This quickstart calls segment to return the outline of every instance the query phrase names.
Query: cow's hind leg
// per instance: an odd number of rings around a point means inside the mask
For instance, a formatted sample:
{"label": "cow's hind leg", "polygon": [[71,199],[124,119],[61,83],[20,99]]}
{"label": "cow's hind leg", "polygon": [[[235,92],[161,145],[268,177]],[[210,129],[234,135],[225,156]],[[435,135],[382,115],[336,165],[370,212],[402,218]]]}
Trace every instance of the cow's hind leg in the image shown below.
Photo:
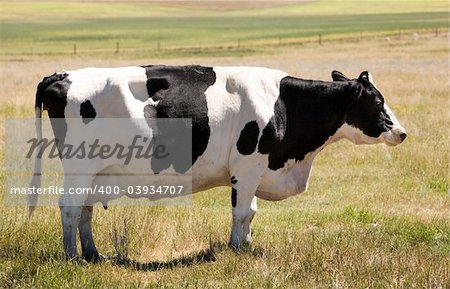
{"label": "cow's hind leg", "polygon": [[63,230],[63,241],[65,254],[68,259],[74,259],[78,257],[76,245],[76,230],[80,220],[81,216],[82,206],[60,206],[61,211],[61,215]]}
{"label": "cow's hind leg", "polygon": [[100,261],[100,257],[96,248],[93,237],[92,228],[92,224],[93,206],[84,206],[82,209],[80,221],[78,227],[79,231],[82,250],[82,256],[85,260],[90,261],[96,262]]}
{"label": "cow's hind leg", "polygon": [[60,197],[59,204],[61,211],[61,215],[63,230],[63,241],[65,254],[68,259],[74,259],[78,257],[76,242],[76,237],[77,229],[80,223],[83,208],[87,195],[73,193],[77,191],[77,189],[90,188],[93,179],[89,177],[69,176],[65,176],[64,181],[64,190],[65,194]]}

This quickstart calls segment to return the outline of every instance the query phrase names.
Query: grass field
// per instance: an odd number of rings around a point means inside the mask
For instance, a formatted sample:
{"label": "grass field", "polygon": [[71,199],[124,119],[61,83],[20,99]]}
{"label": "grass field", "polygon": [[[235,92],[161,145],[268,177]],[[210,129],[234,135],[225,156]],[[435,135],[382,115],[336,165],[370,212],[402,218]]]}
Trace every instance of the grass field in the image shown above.
{"label": "grass field", "polygon": [[[260,50],[269,44],[274,45],[317,38],[320,33],[325,38],[331,35],[369,35],[375,33],[419,29],[448,29],[448,3],[444,1],[419,1],[377,1],[373,0],[358,2],[347,0],[319,1],[270,7],[246,9],[239,9],[223,10],[215,6],[197,5],[191,8],[184,2],[161,5],[156,3],[122,3],[38,2],[1,2],[2,10],[0,17],[0,38],[2,42],[0,50],[0,57],[13,57],[37,54],[74,54],[74,44],[78,53],[104,53],[110,58],[119,42],[119,52],[130,52],[128,56],[151,57],[165,55],[169,57],[183,56],[182,48],[199,50],[205,53],[212,49],[226,50],[232,48],[242,55],[252,54],[255,49]],[[179,49],[169,53],[166,49]]]}
{"label": "grass field", "polygon": [[[111,207],[106,211],[97,206],[94,214],[94,235],[100,252],[111,257],[119,253],[128,255],[125,261],[112,258],[100,264],[64,261],[58,207],[38,207],[32,220],[26,220],[26,208],[0,204],[0,288],[450,288],[449,110],[448,7],[445,1],[328,1],[262,8],[231,9],[229,5],[204,14],[208,9],[198,3],[193,8],[184,2],[164,6],[154,4],[151,13],[127,0],[111,6],[102,2],[84,4],[71,0],[69,10],[56,2],[1,2],[0,119],[33,117],[35,86],[45,76],[58,70],[85,66],[121,66],[147,63],[190,64],[195,62],[206,65],[257,65],[278,68],[301,78],[330,79],[330,73],[335,68],[353,77],[368,69],[387,101],[409,133],[405,143],[395,148],[383,146],[354,146],[345,140],[328,147],[317,158],[310,181],[309,192],[280,202],[260,201],[258,213],[253,222],[253,247],[238,253],[227,248],[231,222],[228,188],[218,188],[194,195],[194,205],[190,207]],[[292,32],[293,39],[307,34],[309,29],[352,35],[361,31],[377,34],[382,30],[396,33],[402,22],[406,25],[403,35],[252,48],[251,53],[233,50],[226,57],[212,57],[209,54],[179,53],[182,58],[168,58],[141,51],[143,44],[153,45],[155,41],[149,34],[135,38],[130,36],[130,51],[116,55],[94,50],[115,39],[112,35],[140,35],[142,23],[154,23],[160,31],[164,22],[173,33],[171,46],[189,40],[189,36],[199,35],[206,43],[228,45],[237,36],[255,44],[259,38],[270,43],[272,36]],[[92,51],[73,56],[57,52],[67,45],[70,52],[73,39],[59,39],[69,32]],[[87,4],[110,9],[100,15],[84,10]],[[0,156],[4,159],[4,130],[0,134]],[[6,171],[1,171],[0,190],[5,191]],[[354,24],[377,18],[366,27],[352,28]],[[438,25],[442,30],[437,36],[429,29]],[[146,19],[155,12],[162,22]],[[29,44],[35,45],[34,55],[28,54]],[[206,32],[219,29],[224,37]],[[304,24],[289,26],[290,18]],[[172,12],[180,14],[176,21],[169,16]],[[106,38],[95,40],[103,30]],[[69,14],[73,21],[65,21]],[[125,19],[118,16],[121,10]]]}

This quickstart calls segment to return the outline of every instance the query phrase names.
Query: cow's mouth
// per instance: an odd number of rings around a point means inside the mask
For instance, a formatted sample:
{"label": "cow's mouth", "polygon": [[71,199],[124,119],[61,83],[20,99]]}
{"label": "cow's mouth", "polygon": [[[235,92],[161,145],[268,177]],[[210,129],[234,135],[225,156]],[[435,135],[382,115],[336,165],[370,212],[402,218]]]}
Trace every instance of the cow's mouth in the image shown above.
{"label": "cow's mouth", "polygon": [[400,144],[400,142],[393,142],[386,140],[385,139],[385,144],[389,146],[396,146]]}

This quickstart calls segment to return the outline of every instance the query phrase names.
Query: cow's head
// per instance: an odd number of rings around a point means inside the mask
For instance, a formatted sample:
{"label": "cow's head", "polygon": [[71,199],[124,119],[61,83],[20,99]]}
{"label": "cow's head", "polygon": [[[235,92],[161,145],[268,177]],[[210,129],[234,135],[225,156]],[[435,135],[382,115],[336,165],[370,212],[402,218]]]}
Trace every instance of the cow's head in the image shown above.
{"label": "cow's head", "polygon": [[389,145],[396,145],[401,143],[406,137],[406,131],[401,125],[393,113],[386,104],[382,95],[377,89],[374,84],[370,73],[366,71],[361,73],[357,79],[351,80],[341,73],[333,70],[332,75],[333,81],[345,81],[349,83],[350,96],[351,100],[346,115],[346,123],[343,128],[343,132],[346,137],[356,144],[364,144],[385,143]]}

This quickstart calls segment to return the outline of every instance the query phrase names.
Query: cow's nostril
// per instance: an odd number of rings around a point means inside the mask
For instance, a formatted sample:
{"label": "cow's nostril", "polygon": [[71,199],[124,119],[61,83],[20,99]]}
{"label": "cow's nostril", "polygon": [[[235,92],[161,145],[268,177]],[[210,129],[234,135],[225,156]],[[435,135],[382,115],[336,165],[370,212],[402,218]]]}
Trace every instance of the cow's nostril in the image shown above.
{"label": "cow's nostril", "polygon": [[401,133],[400,136],[402,143],[407,136],[407,134],[405,133]]}

